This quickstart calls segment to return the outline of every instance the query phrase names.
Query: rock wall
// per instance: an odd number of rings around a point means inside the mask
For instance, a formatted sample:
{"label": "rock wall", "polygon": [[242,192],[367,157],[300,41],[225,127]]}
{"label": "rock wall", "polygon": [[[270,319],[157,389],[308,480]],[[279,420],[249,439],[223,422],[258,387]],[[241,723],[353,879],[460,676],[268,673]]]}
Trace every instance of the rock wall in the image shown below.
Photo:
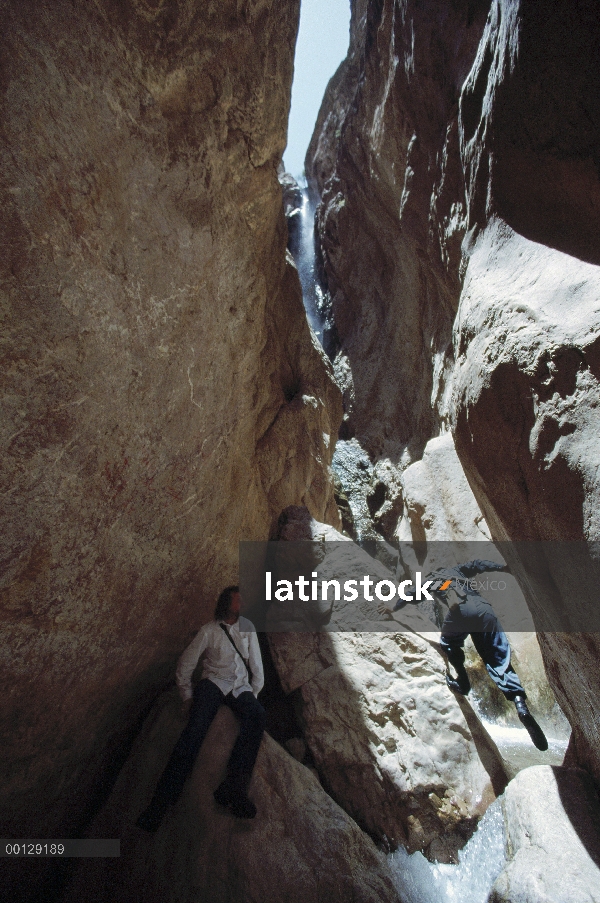
{"label": "rock wall", "polygon": [[198,3],[193,0],[67,2],[15,2],[2,3],[2,345],[2,699],[0,706],[3,774],[0,791],[3,836],[50,836],[76,829],[109,785],[115,758],[158,689],[172,673],[173,663],[192,631],[209,618],[219,589],[237,579],[237,539],[266,539],[283,506],[302,502],[319,518],[339,523],[327,470],[342,411],[330,367],[307,328],[296,271],[285,255],[286,235],[277,170],[285,144],[299,0],[284,5],[267,0]]}
{"label": "rock wall", "polygon": [[398,3],[353,2],[349,58],[329,86],[304,166],[313,190],[322,194],[318,220],[326,278],[342,348],[335,367],[345,391],[344,438],[356,437],[372,457],[385,457],[404,465],[420,457],[425,444],[446,417],[446,377],[452,361],[451,330],[459,290],[458,269],[465,216],[463,179],[460,167],[457,124],[459,91],[474,59],[488,4],[467,2]]}
{"label": "rock wall", "polygon": [[600,31],[594,3],[554,4],[547,17],[533,2],[493,4],[475,66],[466,83],[461,106],[461,142],[469,199],[469,261],[455,329],[457,355],[454,412],[456,447],[495,537],[550,541],[541,551],[535,567],[514,557],[533,616],[547,615],[561,631],[541,635],[542,651],[555,692],[574,729],[574,740],[579,759],[600,780],[600,731],[596,712],[600,689],[596,662],[599,651],[597,633],[583,635],[572,631],[597,630],[598,546],[580,547],[578,554],[557,555],[553,541],[595,541],[600,537],[598,463],[600,374],[599,245],[597,223],[600,195],[597,154],[600,131],[599,77],[594,57]]}
{"label": "rock wall", "polygon": [[[451,426],[460,460],[494,540],[598,541],[599,258],[598,242],[600,110],[595,47],[600,36],[596,4],[582,0],[541,5],[532,0],[448,3],[383,1],[354,4],[353,45],[346,74],[321,116],[306,167],[323,196],[318,226],[342,351],[335,365],[344,380],[346,429],[375,460],[386,456],[401,469],[420,457],[426,442],[446,423]],[[517,550],[510,563],[538,625],[542,615],[558,628],[539,637],[549,680],[573,727],[577,759],[600,780],[600,735],[596,711],[599,697],[597,633],[586,633],[597,621],[598,543],[561,557],[551,548],[526,562]]]}

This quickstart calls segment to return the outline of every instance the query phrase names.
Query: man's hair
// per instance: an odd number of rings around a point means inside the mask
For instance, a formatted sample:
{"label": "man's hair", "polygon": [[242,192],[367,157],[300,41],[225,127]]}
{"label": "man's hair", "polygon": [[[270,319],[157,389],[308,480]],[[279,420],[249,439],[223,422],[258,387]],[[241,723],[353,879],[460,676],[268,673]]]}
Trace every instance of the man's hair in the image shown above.
{"label": "man's hair", "polygon": [[225,588],[221,593],[218,598],[214,614],[214,620],[223,620],[228,616],[229,610],[233,595],[239,592],[239,586],[233,585]]}

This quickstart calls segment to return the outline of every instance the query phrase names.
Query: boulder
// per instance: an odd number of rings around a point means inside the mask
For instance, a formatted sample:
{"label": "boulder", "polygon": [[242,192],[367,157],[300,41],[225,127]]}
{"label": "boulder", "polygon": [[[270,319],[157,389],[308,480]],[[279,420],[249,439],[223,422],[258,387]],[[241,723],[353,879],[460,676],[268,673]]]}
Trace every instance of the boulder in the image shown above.
{"label": "boulder", "polygon": [[148,835],[133,824],[148,800],[183,724],[176,691],[161,695],[142,730],[104,808],[91,826],[90,837],[121,837],[121,856],[117,859],[89,859],[74,871],[64,903],[137,903],[141,898],[148,903],[210,903],[280,903],[281,899],[294,903],[345,903],[350,899],[363,903],[400,903],[385,857],[321,787],[316,777],[265,733],[249,791],[259,810],[254,821],[238,820],[214,802],[212,794],[224,776],[227,760],[237,734],[236,718],[227,707],[220,708],[204,742],[191,777],[177,805],[170,809],[156,835]]}
{"label": "boulder", "polygon": [[452,434],[448,432],[429,441],[424,450],[422,459],[412,464],[403,471],[401,478],[404,502],[403,519],[398,525],[397,536],[401,542],[485,542],[490,540],[489,529],[468,483],[455,449]]}
{"label": "boulder", "polygon": [[589,774],[579,769],[543,766],[524,769],[508,785],[502,799],[506,833],[507,865],[496,881],[489,898],[489,903],[598,903],[600,899],[600,820],[598,794]]}
{"label": "boulder", "polygon": [[[330,602],[328,619],[321,632],[307,630],[306,623],[283,621],[269,635],[269,644],[284,691],[299,694],[304,735],[325,787],[368,833],[393,846],[404,843],[410,851],[421,850],[434,860],[453,861],[491,801],[507,782],[499,752],[466,702],[459,704],[444,682],[445,666],[429,621],[412,607],[395,612],[391,620],[378,612],[377,601]],[[283,536],[293,537],[293,545],[315,547],[313,567],[320,579],[358,579],[366,573],[375,581],[394,577],[385,567],[332,528],[319,525],[297,509],[291,509]],[[325,537],[325,545],[316,538]]]}

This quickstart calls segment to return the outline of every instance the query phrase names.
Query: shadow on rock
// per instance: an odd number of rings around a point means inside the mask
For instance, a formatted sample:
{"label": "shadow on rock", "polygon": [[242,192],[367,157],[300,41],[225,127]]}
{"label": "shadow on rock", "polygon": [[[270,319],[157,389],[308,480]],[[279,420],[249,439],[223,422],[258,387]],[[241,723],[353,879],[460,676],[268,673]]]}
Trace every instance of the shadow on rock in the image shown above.
{"label": "shadow on rock", "polygon": [[223,903],[243,903],[247,901],[303,903],[345,903],[349,898],[359,903],[397,903],[398,898],[384,857],[351,819],[325,793],[314,775],[265,734],[249,791],[259,812],[252,822],[237,819],[214,803],[213,792],[224,777],[227,760],[237,735],[237,720],[226,707],[220,709],[204,742],[191,777],[178,804],[169,810],[158,832],[151,836],[133,825],[148,800],[183,725],[177,695],[172,690],[159,698],[141,733],[107,803],[91,827],[90,836],[122,838],[120,859],[93,859],[79,865],[63,903]]}

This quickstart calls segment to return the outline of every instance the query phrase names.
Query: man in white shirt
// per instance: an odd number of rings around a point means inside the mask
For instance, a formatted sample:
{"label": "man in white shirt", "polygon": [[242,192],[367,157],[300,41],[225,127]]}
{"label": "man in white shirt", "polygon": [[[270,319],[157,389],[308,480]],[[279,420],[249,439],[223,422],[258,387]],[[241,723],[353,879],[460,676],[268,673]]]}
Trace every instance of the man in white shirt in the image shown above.
{"label": "man in white shirt", "polygon": [[[151,833],[157,830],[168,806],[177,800],[192,769],[201,745],[220,705],[227,704],[240,719],[240,732],[229,759],[227,777],[214,793],[215,800],[238,817],[251,818],[256,815],[256,807],[246,795],[265,725],[265,711],[256,698],[264,683],[263,667],[257,635],[251,622],[240,615],[241,600],[238,586],[228,586],[219,596],[213,621],[203,626],[179,659],[176,672],[176,680],[184,705],[191,701],[188,723],[181,736],[158,783],[150,805],[139,817],[136,824]],[[192,689],[191,677],[203,652],[204,654],[202,680]]]}

